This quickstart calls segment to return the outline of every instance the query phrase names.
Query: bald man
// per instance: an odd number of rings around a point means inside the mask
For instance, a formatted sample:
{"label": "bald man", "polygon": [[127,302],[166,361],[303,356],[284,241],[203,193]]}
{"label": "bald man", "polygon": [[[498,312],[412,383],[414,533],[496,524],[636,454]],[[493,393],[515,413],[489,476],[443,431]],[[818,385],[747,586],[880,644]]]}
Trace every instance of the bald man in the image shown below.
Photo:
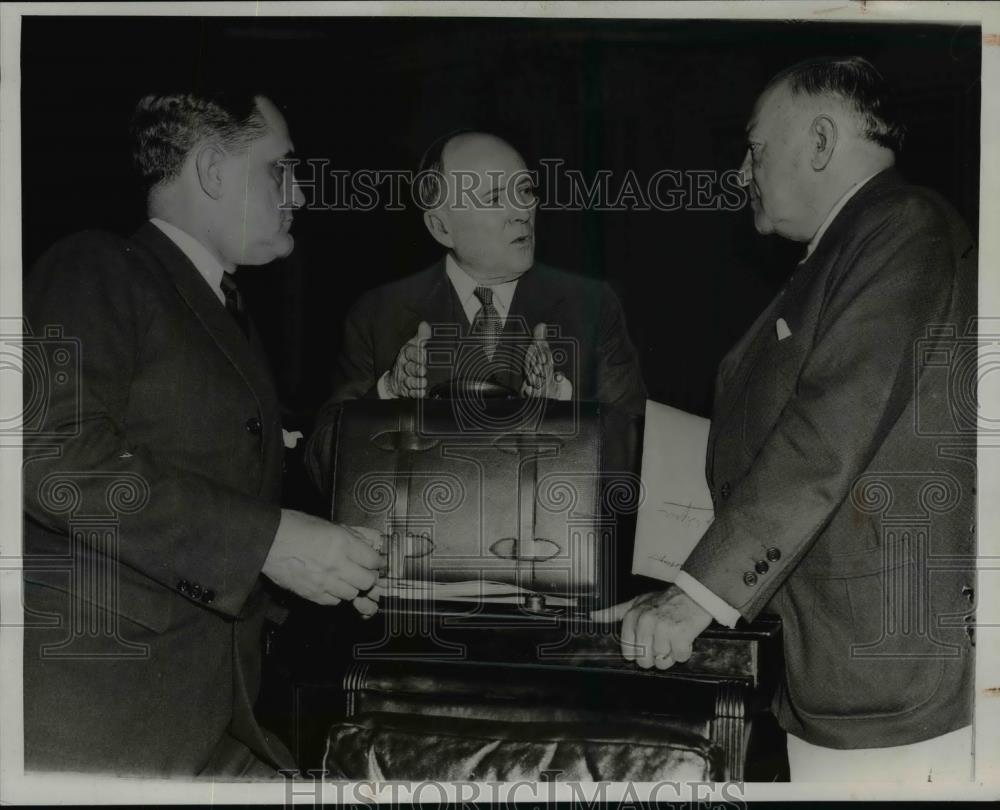
{"label": "bald man", "polygon": [[[484,132],[460,132],[440,138],[427,150],[421,164],[419,192],[427,230],[446,252],[443,258],[428,269],[366,293],[348,314],[331,400],[321,412],[306,455],[318,483],[326,490],[330,426],[340,401],[358,398],[422,398],[431,393],[434,383],[457,377],[465,381],[492,381],[516,396],[595,400],[612,407],[623,418],[632,419],[642,414],[647,393],[619,301],[608,285],[535,262],[536,197],[533,180],[520,153],[504,140]],[[423,342],[441,328],[451,329],[470,351],[460,355],[455,368],[429,368]],[[554,340],[570,350],[557,352]]]}
{"label": "bald man", "polygon": [[748,150],[742,167],[757,230],[806,244],[805,256],[782,291],[719,366],[706,469],[715,507],[715,520],[685,563],[675,585],[608,610],[599,618],[621,617],[623,654],[643,667],[667,668],[690,657],[692,641],[714,618],[729,626],[767,610],[783,618],[786,674],[773,708],[787,732],[792,781],[969,779],[970,770],[973,652],[970,634],[975,584],[975,424],[960,427],[953,414],[975,402],[975,392],[937,365],[954,358],[976,312],[977,255],[974,240],[953,208],[933,192],[906,184],[893,167],[904,131],[893,119],[882,76],[862,58],[806,62],[778,74],[759,97],[747,128]]}

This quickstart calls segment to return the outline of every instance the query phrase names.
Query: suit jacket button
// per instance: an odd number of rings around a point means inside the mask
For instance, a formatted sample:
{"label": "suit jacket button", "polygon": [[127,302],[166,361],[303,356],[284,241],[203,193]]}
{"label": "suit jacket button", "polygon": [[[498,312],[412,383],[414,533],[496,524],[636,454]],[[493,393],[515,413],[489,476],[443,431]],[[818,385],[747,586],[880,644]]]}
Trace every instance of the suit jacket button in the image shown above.
{"label": "suit jacket button", "polygon": [[730,495],[731,491],[731,486],[729,482],[724,482],[720,489],[720,494],[723,499],[727,499]]}
{"label": "suit jacket button", "polygon": [[781,559],[781,554],[780,550],[775,547],[772,547],[766,550],[766,557],[768,561],[772,562],[776,562]]}
{"label": "suit jacket button", "polygon": [[191,595],[196,599],[200,599],[202,592],[202,587],[198,583],[194,583],[191,587]]}
{"label": "suit jacket button", "polygon": [[179,592],[186,595],[190,587],[188,580],[180,579],[177,584],[176,587]]}
{"label": "suit jacket button", "polygon": [[245,424],[245,428],[251,435],[260,435],[262,431],[262,424],[259,417],[254,416],[248,419]]}
{"label": "suit jacket button", "polygon": [[746,585],[750,587],[756,585],[757,581],[757,576],[754,572],[746,571],[743,576],[743,580]]}
{"label": "suit jacket button", "polygon": [[769,565],[766,561],[760,560],[755,565],[755,569],[757,573],[762,575],[767,573],[769,570]]}
{"label": "suit jacket button", "polygon": [[206,604],[211,604],[215,598],[215,594],[213,590],[208,589],[203,592],[201,597],[201,601]]}

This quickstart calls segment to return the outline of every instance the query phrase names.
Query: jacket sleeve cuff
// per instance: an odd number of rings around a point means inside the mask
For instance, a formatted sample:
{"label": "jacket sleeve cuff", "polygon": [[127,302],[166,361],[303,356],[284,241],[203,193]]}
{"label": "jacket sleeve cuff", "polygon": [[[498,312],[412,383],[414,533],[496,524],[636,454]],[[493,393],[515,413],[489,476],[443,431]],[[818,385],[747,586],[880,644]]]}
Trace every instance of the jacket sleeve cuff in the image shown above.
{"label": "jacket sleeve cuff", "polygon": [[681,570],[678,573],[674,584],[682,590],[694,601],[711,615],[718,623],[733,629],[741,616],[739,612],[685,571]]}
{"label": "jacket sleeve cuff", "polygon": [[390,372],[386,371],[379,379],[376,386],[379,399],[393,399],[398,398],[391,394],[388,388],[387,378]]}

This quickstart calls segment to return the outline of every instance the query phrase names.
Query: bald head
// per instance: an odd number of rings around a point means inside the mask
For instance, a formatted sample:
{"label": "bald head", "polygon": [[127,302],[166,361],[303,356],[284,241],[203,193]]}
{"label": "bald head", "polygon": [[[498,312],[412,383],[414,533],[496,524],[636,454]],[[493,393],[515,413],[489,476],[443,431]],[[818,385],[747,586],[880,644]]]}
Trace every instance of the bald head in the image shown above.
{"label": "bald head", "polygon": [[451,252],[454,258],[469,275],[485,284],[495,284],[516,279],[533,265],[535,208],[534,181],[521,156],[509,143],[494,135],[482,132],[461,132],[438,142],[439,158],[426,167],[437,188],[421,187],[421,197],[428,209],[424,216],[426,226],[433,237]]}

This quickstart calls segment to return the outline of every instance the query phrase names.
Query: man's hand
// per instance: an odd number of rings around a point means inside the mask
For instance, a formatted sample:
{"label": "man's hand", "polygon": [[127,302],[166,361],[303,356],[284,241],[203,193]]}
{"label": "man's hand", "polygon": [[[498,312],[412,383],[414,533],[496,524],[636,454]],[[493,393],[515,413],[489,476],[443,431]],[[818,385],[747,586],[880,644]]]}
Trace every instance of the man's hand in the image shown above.
{"label": "man's hand", "polygon": [[421,321],[416,334],[400,349],[392,369],[386,378],[386,388],[393,397],[404,398],[422,398],[426,396],[426,351],[423,344],[431,335],[431,326],[425,321]]}
{"label": "man's hand", "polygon": [[324,605],[334,605],[350,599],[363,616],[373,615],[377,610],[377,591],[371,591],[378,578],[379,569],[386,566],[386,558],[376,550],[381,541],[380,533],[367,528],[342,526],[298,511],[283,509],[275,538],[261,572],[279,585],[311,601]]}
{"label": "man's hand", "polygon": [[616,621],[622,617],[621,642],[622,653],[626,660],[634,661],[643,668],[667,669],[677,662],[687,661],[691,656],[693,641],[712,622],[712,617],[682,590],[671,584],[666,591],[646,593],[629,601],[592,613],[593,620],[600,622]]}
{"label": "man's hand", "polygon": [[555,372],[552,354],[546,336],[547,327],[544,322],[536,325],[533,331],[533,339],[525,354],[523,381],[521,395],[526,398],[541,397],[558,399],[563,376],[560,372]]}

